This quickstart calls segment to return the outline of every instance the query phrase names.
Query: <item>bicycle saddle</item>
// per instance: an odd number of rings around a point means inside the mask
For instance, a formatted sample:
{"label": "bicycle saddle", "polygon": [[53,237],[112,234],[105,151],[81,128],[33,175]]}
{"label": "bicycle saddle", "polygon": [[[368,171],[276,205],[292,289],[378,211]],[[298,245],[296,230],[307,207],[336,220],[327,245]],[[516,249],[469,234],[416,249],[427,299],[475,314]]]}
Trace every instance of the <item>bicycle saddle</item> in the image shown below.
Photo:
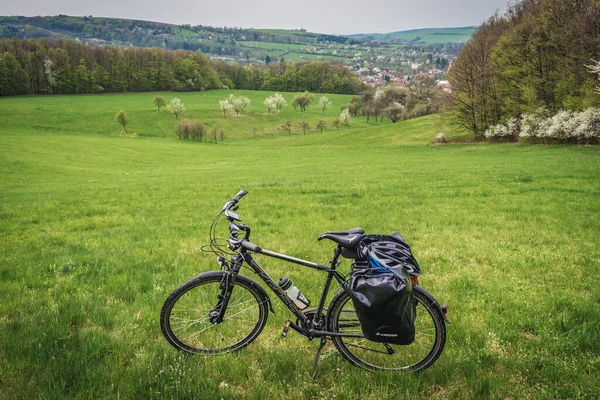
{"label": "bicycle saddle", "polygon": [[329,239],[333,241],[343,247],[348,248],[352,248],[356,246],[361,239],[364,233],[364,229],[360,228],[354,228],[346,231],[336,232],[326,232],[320,235],[318,238],[319,241],[323,239]]}

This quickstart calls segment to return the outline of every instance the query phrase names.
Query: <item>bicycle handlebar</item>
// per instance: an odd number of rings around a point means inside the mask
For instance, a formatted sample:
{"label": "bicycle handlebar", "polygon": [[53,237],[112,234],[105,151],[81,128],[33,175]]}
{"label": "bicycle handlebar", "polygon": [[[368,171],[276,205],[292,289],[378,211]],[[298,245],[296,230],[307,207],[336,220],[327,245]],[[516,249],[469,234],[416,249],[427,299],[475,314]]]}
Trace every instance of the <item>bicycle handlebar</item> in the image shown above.
{"label": "bicycle handlebar", "polygon": [[249,192],[243,189],[239,191],[234,198],[234,199],[236,203],[244,196]]}
{"label": "bicycle handlebar", "polygon": [[236,205],[239,200],[249,192],[243,189],[242,188],[236,195],[233,199],[231,199],[225,203],[221,211],[225,211]]}

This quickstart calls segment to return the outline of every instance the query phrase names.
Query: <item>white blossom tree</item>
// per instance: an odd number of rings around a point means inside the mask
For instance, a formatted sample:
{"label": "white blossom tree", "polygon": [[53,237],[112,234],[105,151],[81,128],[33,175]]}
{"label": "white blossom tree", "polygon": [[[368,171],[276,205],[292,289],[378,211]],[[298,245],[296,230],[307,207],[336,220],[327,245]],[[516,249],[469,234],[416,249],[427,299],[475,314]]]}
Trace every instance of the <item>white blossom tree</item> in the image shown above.
{"label": "white blossom tree", "polygon": [[269,112],[269,114],[271,110],[276,109],[280,113],[283,108],[287,106],[287,102],[286,101],[280,93],[275,93],[275,94],[271,96],[266,98],[264,102],[265,106],[267,106]]}
{"label": "white blossom tree", "polygon": [[235,111],[237,116],[239,117],[239,113],[243,111],[250,103],[250,99],[248,97],[242,96],[238,96],[230,95],[228,100],[232,107],[233,111]]}
{"label": "white blossom tree", "polygon": [[171,98],[168,108],[176,117],[177,118],[180,113],[185,110],[184,105],[179,98],[173,98],[172,100]]}
{"label": "white blossom tree", "polygon": [[224,117],[225,117],[227,113],[233,111],[233,107],[229,100],[225,99],[226,100],[220,100],[219,103],[220,108],[223,113]]}
{"label": "white blossom tree", "polygon": [[44,72],[46,75],[48,83],[53,90],[56,87],[57,83],[56,75],[56,71],[53,69],[54,63],[50,58],[45,58],[44,61]]}
{"label": "white blossom tree", "polygon": [[322,96],[319,100],[319,105],[322,110],[323,115],[324,115],[325,111],[330,107],[332,103],[326,96]]}
{"label": "white blossom tree", "polygon": [[264,103],[268,110],[268,113],[272,112],[271,111],[271,110],[276,109],[276,105],[273,96],[269,96],[271,97],[267,97],[264,101]]}
{"label": "white blossom tree", "polygon": [[339,119],[340,122],[344,124],[348,127],[350,126],[350,122],[351,118],[350,113],[348,108],[345,108],[341,113]]}
{"label": "white blossom tree", "polygon": [[385,94],[385,89],[382,87],[378,87],[376,90],[374,95],[373,98],[376,102],[381,102],[384,100],[386,93]]}
{"label": "white blossom tree", "polygon": [[[590,73],[599,75],[598,76],[598,80],[600,81],[600,61],[592,60],[593,64],[589,65],[585,65],[588,69]],[[597,87],[596,85],[595,92],[600,95],[600,83]]]}
{"label": "white blossom tree", "polygon": [[286,101],[280,93],[276,93],[271,97],[273,97],[276,107],[276,108],[280,114],[281,110],[287,106],[287,102]]}

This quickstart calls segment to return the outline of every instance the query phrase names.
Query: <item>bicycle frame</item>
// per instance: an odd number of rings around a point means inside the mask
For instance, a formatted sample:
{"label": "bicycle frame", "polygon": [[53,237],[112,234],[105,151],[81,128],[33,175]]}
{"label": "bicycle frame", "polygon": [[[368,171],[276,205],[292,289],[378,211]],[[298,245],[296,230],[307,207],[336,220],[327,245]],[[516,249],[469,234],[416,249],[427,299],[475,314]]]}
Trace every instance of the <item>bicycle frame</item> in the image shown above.
{"label": "bicycle frame", "polygon": [[[253,258],[250,253],[259,254],[300,265],[321,271],[327,272],[327,276],[321,297],[314,314],[319,317],[323,315],[323,311],[325,308],[325,302],[334,277],[343,288],[345,281],[344,276],[339,273],[336,268],[339,264],[338,260],[341,253],[341,247],[337,246],[334,251],[334,256],[330,263],[329,267],[324,265],[293,257],[264,249],[244,239],[235,244],[240,246],[239,256],[232,257],[232,264],[231,271],[233,276],[232,285],[235,281],[235,277],[239,272],[244,262],[255,272],[297,318],[301,322],[300,326],[290,321],[289,320],[287,325],[310,339],[317,337],[335,336],[348,337],[363,337],[363,335],[357,334],[348,334],[318,330],[314,329],[315,320],[309,321],[309,317],[300,310],[296,305],[279,286]],[[311,322],[310,328],[306,329],[302,327],[307,325]],[[226,292],[229,296],[232,292],[228,290]]]}

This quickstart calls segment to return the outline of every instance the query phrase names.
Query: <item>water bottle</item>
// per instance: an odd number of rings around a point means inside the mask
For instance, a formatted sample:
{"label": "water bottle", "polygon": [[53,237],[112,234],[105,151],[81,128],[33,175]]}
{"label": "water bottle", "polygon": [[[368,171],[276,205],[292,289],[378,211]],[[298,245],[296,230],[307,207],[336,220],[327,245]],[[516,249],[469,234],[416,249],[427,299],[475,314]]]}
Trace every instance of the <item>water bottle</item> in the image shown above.
{"label": "water bottle", "polygon": [[297,287],[293,285],[291,280],[286,277],[280,279],[279,284],[280,287],[287,295],[296,305],[301,310],[309,306],[310,302],[302,293]]}

